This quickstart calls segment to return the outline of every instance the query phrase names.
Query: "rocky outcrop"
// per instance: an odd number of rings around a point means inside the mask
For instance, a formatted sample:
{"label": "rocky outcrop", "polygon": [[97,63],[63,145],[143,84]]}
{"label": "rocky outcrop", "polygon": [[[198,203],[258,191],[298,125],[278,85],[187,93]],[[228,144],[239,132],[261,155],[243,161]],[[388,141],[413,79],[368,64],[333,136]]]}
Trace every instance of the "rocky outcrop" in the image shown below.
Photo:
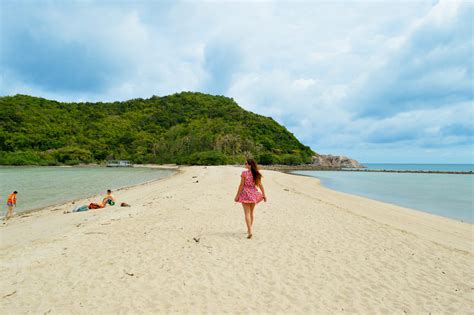
{"label": "rocky outcrop", "polygon": [[363,168],[364,166],[359,163],[357,161],[344,156],[322,155],[316,155],[318,156],[313,156],[313,165],[318,166],[324,168]]}

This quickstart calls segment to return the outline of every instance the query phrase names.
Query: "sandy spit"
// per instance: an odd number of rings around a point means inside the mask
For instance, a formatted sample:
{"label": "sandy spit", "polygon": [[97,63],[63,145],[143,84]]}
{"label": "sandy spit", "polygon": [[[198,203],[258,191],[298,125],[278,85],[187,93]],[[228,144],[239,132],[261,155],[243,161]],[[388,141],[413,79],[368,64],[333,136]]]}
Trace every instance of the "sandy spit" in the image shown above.
{"label": "sandy spit", "polygon": [[[268,202],[257,206],[253,240],[247,240],[241,205],[232,202],[242,169],[226,166],[222,167],[186,167],[170,178],[118,191],[115,197],[132,205],[130,208],[112,207],[80,213],[62,214],[73,207],[70,203],[17,217],[0,226],[0,314],[17,314],[200,313],[385,313],[472,313],[474,305],[474,274],[473,225],[326,189],[316,179],[263,170]],[[90,199],[75,203],[89,203]]]}

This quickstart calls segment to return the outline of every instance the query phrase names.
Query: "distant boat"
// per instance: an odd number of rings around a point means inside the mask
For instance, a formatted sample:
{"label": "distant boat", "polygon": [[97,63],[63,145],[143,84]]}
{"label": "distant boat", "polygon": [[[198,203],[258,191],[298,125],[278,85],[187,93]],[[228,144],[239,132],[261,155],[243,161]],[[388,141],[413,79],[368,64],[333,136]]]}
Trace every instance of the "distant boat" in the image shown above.
{"label": "distant boat", "polygon": [[111,160],[107,162],[106,166],[109,167],[133,167],[133,163],[132,165],[128,160]]}

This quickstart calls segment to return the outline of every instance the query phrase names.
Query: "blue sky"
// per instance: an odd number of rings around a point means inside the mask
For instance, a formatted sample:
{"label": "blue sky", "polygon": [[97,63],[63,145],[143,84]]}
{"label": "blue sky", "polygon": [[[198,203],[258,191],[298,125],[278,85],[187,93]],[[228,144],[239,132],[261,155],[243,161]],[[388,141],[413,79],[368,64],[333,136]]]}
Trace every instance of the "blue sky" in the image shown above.
{"label": "blue sky", "polygon": [[474,163],[474,114],[473,91],[474,38],[473,34],[474,4],[468,1],[254,1],[177,2],[173,1],[0,1],[1,52],[0,59],[0,95],[27,94],[65,101],[111,101],[170,94],[181,91],[198,91],[232,97],[244,108],[277,120],[318,153],[347,155],[364,162]]}

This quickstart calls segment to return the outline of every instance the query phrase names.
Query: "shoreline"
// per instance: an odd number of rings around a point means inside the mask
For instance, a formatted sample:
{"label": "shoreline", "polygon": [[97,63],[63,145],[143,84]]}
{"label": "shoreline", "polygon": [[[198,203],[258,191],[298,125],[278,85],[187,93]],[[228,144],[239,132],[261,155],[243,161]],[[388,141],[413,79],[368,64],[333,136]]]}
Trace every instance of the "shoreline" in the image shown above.
{"label": "shoreline", "polygon": [[[293,165],[283,165],[277,164],[275,165],[258,165],[263,170],[270,170],[284,172],[288,172],[300,170],[317,171],[355,172],[369,172],[392,173],[404,173],[427,174],[444,174],[467,175],[474,175],[474,171],[454,171],[432,170],[400,170],[390,169],[344,168],[333,168],[316,166],[311,164]],[[108,167],[104,164],[81,164],[72,166],[66,165],[55,165],[51,166],[43,165],[0,165],[0,167],[11,167],[15,168],[32,167],[47,167],[70,168],[92,168],[96,167],[103,168]],[[187,167],[191,165],[164,164],[133,164],[132,168],[141,168],[164,169],[175,170],[181,167]],[[235,165],[217,165],[220,166],[235,166],[239,167],[241,165]]]}
{"label": "shoreline", "polygon": [[[35,167],[40,167],[63,168],[123,168],[121,167],[108,167],[104,164],[89,164],[67,165],[4,165],[0,164],[0,167],[22,168]],[[174,164],[134,164],[132,168],[134,167],[139,168],[147,168],[158,169],[173,170],[177,169],[181,166]],[[129,167],[123,167],[126,168],[131,168]]]}
{"label": "shoreline", "polygon": [[426,170],[407,170],[373,169],[361,169],[339,168],[328,168],[310,165],[296,165],[292,166],[280,165],[265,165],[260,167],[263,169],[286,172],[305,170],[310,171],[324,171],[347,172],[369,172],[392,173],[408,173],[431,174],[450,174],[469,175],[473,175],[474,171],[448,171]]}
{"label": "shoreline", "polygon": [[[320,179],[309,175],[292,173],[294,171],[300,170],[335,171],[347,171],[345,170],[323,169],[301,169],[297,168],[293,169],[281,168],[279,164],[279,167],[273,166],[269,168],[265,166],[261,167],[262,170],[275,171],[290,175],[308,177],[317,181],[320,186],[334,192],[367,199],[373,201],[384,203],[388,205],[405,208],[414,211],[457,222],[474,225],[473,223],[459,219],[448,217],[401,205],[364,196],[341,191],[330,188],[323,185]],[[127,189],[145,185],[171,177],[175,176],[184,170],[182,168],[197,167],[214,167],[212,166],[191,166],[168,164],[164,165],[156,164],[144,164],[135,167],[142,168],[172,170],[176,172],[168,177],[149,180],[145,182],[121,187],[114,189],[115,192]],[[36,208],[30,209],[16,213],[13,217],[19,217],[47,209],[52,208],[62,207],[68,204],[72,206],[83,200],[89,200],[102,195],[99,194],[95,194],[84,197],[79,197]],[[54,167],[88,167],[92,168],[97,167],[104,167],[106,166],[94,165],[82,165],[80,166],[51,166]],[[245,166],[237,165],[220,165],[220,167],[227,167],[242,168]],[[396,173],[427,173],[417,171],[413,172],[403,171],[392,171]],[[367,172],[371,171],[378,172],[382,172],[377,170],[360,170],[363,172]],[[35,166],[19,166],[22,167],[37,167]],[[357,170],[348,170],[352,172]],[[473,174],[471,172],[467,174]]]}
{"label": "shoreline", "polygon": [[[88,195],[84,197],[78,197],[62,201],[39,207],[17,212],[14,210],[15,215],[11,218],[20,217],[31,216],[31,213],[37,212],[52,208],[63,207],[66,205],[73,206],[77,203],[95,198],[99,198],[102,194],[95,194],[91,195]],[[177,175],[180,171],[179,166],[173,167],[166,165],[167,166],[157,165],[147,165],[142,168],[158,169],[175,171],[175,173],[163,178],[158,178],[146,181],[141,183],[123,186],[114,189],[114,192],[116,192],[127,189],[149,184],[158,181]],[[69,168],[80,167],[86,167],[90,168],[101,167],[103,166],[91,165],[85,166],[45,166],[48,167],[58,167],[62,168],[65,167]],[[1,220],[5,222],[5,214],[2,214]],[[18,166],[21,167],[38,167],[36,166]]]}
{"label": "shoreline", "polygon": [[[266,171],[276,172],[287,175],[307,178],[316,183],[320,188],[333,194],[338,194],[353,198],[361,199],[369,202],[381,204],[383,206],[402,209],[422,217],[424,216],[429,219],[433,218],[437,220],[468,225],[474,229],[474,223],[440,215],[388,202],[337,190],[327,187],[323,184],[319,178],[308,175],[292,173],[292,171],[262,169]],[[162,165],[147,164],[146,168],[174,170],[174,173],[166,177],[149,180],[145,182],[128,186],[124,186],[114,189],[114,193],[118,193],[135,189],[139,187],[148,187],[158,182],[164,181],[178,176],[186,171],[186,169],[197,168],[229,167],[237,169],[242,169],[245,167],[239,165],[211,166],[178,166],[174,168],[163,167]],[[52,212],[58,211],[58,208],[61,208],[61,212],[65,207],[75,206],[79,203],[88,203],[95,199],[100,198],[101,194],[95,194],[84,197],[80,197],[29,210],[23,211],[12,217],[13,218],[30,217],[36,213],[48,210]],[[5,222],[4,218],[1,219]]]}
{"label": "shoreline", "polygon": [[342,191],[332,188],[328,187],[322,183],[321,179],[317,177],[312,176],[308,174],[303,174],[293,173],[293,171],[284,171],[283,173],[291,175],[307,177],[317,180],[320,185],[326,189],[336,192],[363,198],[370,200],[379,202],[398,207],[409,209],[413,211],[430,215],[441,218],[469,224],[474,225],[474,222],[472,222],[457,218],[445,216],[430,212],[420,209],[418,209],[400,204],[375,198],[348,192]]}
{"label": "shoreline", "polygon": [[472,262],[474,255],[472,240],[473,225],[327,189],[317,179],[264,170],[264,185],[270,200],[257,206],[253,240],[246,239],[242,206],[232,201],[240,179],[241,168],[226,166],[208,167],[182,167],[174,176],[117,191],[116,198],[132,205],[127,208],[117,206],[77,213],[62,214],[69,204],[64,204],[53,211],[50,207],[26,217],[16,217],[0,227],[0,277],[1,313],[121,313],[263,313],[337,313],[341,312],[364,313],[466,313],[472,308]]}
{"label": "shoreline", "polygon": [[[384,214],[383,211],[371,211],[375,209],[371,209],[368,211],[364,209],[356,212],[352,208],[352,212],[361,215],[366,218],[376,221],[380,223],[386,224],[403,231],[418,234],[417,223],[422,229],[432,225],[440,225],[445,224],[462,227],[462,226],[474,233],[474,223],[460,220],[435,214],[404,206],[367,197],[340,191],[324,186],[319,178],[313,177],[309,175],[299,174],[288,172],[276,171],[292,176],[306,178],[317,183],[319,188],[336,197],[330,201],[338,204],[338,207],[342,208],[342,202],[336,199],[340,196],[344,196],[354,200],[358,200],[360,204],[370,203],[374,206],[379,206],[381,209],[390,210],[390,212]],[[400,225],[400,219],[393,220],[395,217],[409,217],[413,222]],[[474,253],[474,246],[471,244],[465,244],[463,251]],[[423,223],[425,218],[428,223]],[[383,216],[388,214],[387,219]],[[452,233],[456,233],[453,229]],[[473,242],[472,234],[471,239]]]}

